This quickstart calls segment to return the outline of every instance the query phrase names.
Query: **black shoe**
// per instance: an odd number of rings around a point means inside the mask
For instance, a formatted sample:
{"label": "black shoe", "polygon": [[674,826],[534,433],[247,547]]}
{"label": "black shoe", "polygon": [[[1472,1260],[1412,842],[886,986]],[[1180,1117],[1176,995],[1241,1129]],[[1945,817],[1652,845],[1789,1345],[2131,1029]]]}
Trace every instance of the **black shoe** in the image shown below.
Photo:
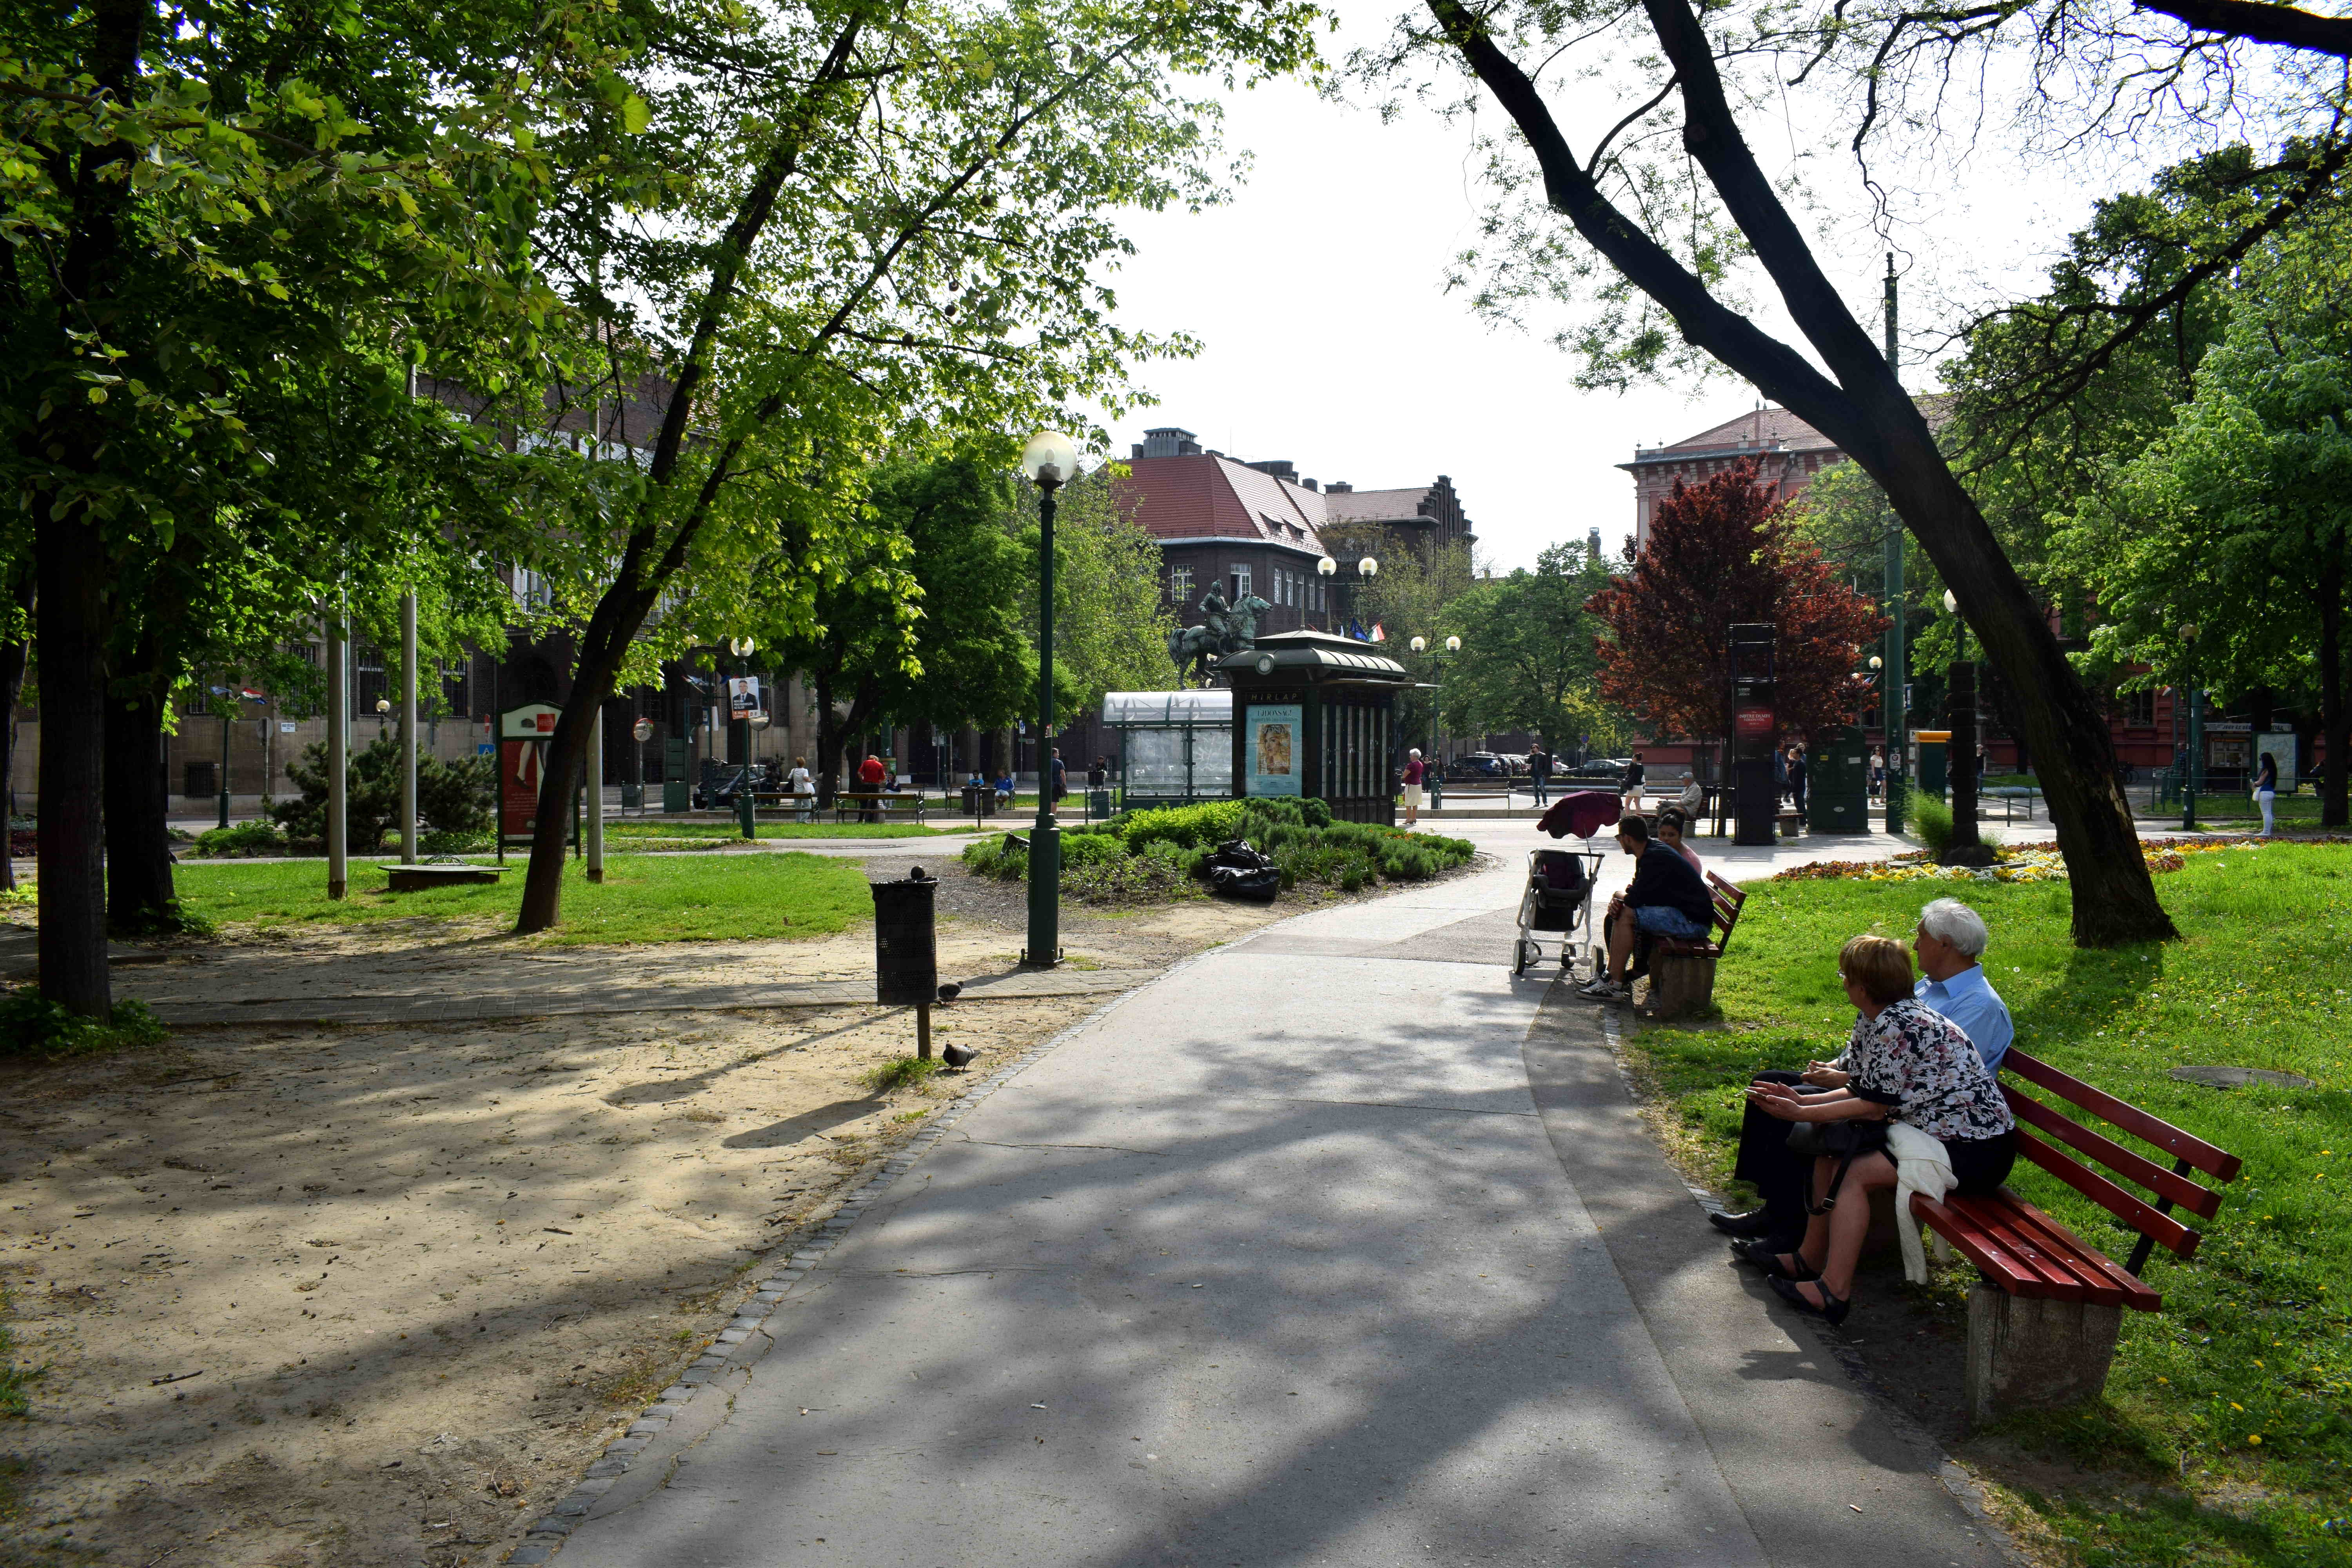
{"label": "black shoe", "polygon": [[[1821,1317],[1833,1326],[1843,1323],[1850,1308],[1850,1299],[1836,1298],[1816,1280],[1795,1282],[1776,1277],[1770,1282],[1773,1289],[1787,1302],[1802,1313]],[[1812,1283],[1821,1299],[1819,1303],[1807,1297],[1800,1288],[1803,1283]]]}
{"label": "black shoe", "polygon": [[[1778,1248],[1773,1242],[1759,1240],[1734,1242],[1731,1249],[1735,1258],[1759,1268],[1769,1276],[1779,1279],[1807,1281],[1818,1279],[1818,1274],[1795,1248]],[[1784,1256],[1793,1258],[1793,1267],[1784,1266],[1780,1260]]]}
{"label": "black shoe", "polygon": [[1772,1228],[1772,1216],[1762,1207],[1745,1214],[1736,1215],[1724,1212],[1709,1212],[1708,1222],[1722,1233],[1738,1237],[1763,1237]]}

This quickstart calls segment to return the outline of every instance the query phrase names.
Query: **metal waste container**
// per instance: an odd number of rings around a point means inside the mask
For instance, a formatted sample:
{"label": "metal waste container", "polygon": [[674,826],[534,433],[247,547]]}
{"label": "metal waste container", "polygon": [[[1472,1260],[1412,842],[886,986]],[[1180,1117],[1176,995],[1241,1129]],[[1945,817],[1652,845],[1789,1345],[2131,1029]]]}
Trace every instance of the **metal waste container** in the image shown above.
{"label": "metal waste container", "polygon": [[1948,795],[1948,761],[1949,731],[1917,731],[1913,732],[1916,744],[1916,787],[1919,792],[1942,799]]}
{"label": "metal waste container", "polygon": [[967,783],[961,786],[961,804],[963,812],[977,818],[994,816],[995,811],[995,793],[992,787],[986,784]]}
{"label": "metal waste container", "polygon": [[1807,749],[1807,826],[1815,833],[1866,833],[1866,817],[1869,781],[1869,748],[1860,729],[1844,725],[1817,733]]}
{"label": "metal waste container", "polygon": [[888,1005],[927,1005],[936,999],[938,988],[934,904],[938,882],[917,866],[905,879],[870,884],[876,911],[877,1001]]}

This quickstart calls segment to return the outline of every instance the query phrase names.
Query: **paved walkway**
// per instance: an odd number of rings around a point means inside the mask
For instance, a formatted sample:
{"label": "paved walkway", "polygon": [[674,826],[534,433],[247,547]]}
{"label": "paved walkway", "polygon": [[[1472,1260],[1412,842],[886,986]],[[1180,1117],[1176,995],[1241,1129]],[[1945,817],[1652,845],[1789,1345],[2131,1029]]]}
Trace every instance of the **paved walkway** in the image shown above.
{"label": "paved walkway", "polygon": [[[665,1395],[677,1418],[628,1464],[600,1463],[563,1567],[1053,1565],[1752,1564],[1992,1566],[2000,1551],[1814,1336],[1732,1268],[1632,1114],[1592,1008],[1507,968],[1519,872],[1513,868],[1297,919],[1204,956],[1126,999],[982,1100],[842,1229],[839,1246],[793,1267],[791,1289],[693,1396]],[[1713,863],[1754,875],[1804,851],[1727,851]]]}

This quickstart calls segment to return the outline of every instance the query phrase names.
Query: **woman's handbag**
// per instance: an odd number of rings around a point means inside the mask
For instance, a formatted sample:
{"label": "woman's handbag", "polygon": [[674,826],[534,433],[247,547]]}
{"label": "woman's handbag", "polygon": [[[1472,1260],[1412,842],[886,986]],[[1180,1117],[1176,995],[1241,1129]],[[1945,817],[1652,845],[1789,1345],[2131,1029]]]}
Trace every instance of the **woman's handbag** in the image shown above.
{"label": "woman's handbag", "polygon": [[[1884,1121],[1842,1120],[1829,1122],[1801,1121],[1793,1124],[1786,1143],[1791,1152],[1808,1159],[1806,1205],[1809,1214],[1825,1214],[1833,1209],[1838,1193],[1853,1161],[1864,1154],[1885,1151],[1888,1144],[1888,1127]],[[1812,1167],[1809,1161],[1825,1156],[1838,1160],[1825,1195],[1816,1205],[1812,1190]]]}

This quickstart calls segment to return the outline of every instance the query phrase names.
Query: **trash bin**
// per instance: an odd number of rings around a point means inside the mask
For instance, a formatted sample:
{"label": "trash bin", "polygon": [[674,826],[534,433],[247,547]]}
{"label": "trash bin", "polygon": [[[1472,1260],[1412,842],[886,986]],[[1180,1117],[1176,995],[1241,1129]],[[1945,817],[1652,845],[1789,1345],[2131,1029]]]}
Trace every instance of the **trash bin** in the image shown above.
{"label": "trash bin", "polygon": [[1086,795],[1086,816],[1087,820],[1107,820],[1111,815],[1111,792],[1106,788],[1088,789]]}
{"label": "trash bin", "polygon": [[1813,833],[1866,833],[1869,784],[1869,748],[1861,730],[1844,725],[1816,733],[1807,750],[1806,825]]}
{"label": "trash bin", "polygon": [[1948,795],[1948,768],[1949,731],[1918,731],[1914,732],[1916,747],[1916,788],[1920,793],[1942,799]]}
{"label": "trash bin", "polygon": [[977,818],[992,816],[995,814],[995,793],[992,786],[984,783],[966,783],[961,788],[961,804],[963,812]]}
{"label": "trash bin", "polygon": [[877,967],[877,1001],[887,1005],[928,1005],[937,998],[938,984],[934,913],[934,898],[939,883],[917,866],[905,879],[870,884],[876,912]]}

